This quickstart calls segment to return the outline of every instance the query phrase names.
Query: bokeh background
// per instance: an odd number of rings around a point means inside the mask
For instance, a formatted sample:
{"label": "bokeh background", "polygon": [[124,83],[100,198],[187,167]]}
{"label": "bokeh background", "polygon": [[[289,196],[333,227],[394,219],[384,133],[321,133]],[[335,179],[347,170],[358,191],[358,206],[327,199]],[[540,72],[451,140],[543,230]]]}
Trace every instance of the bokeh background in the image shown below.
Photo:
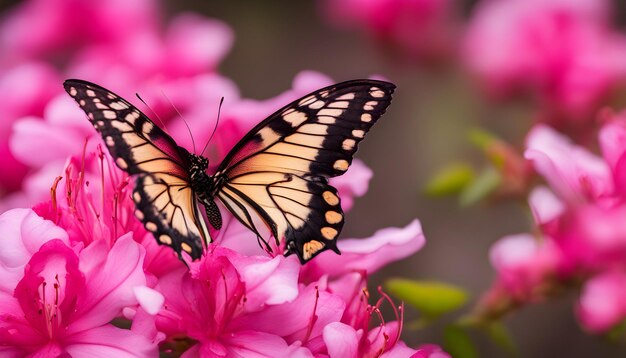
{"label": "bokeh background", "polygon": [[[488,261],[489,246],[504,235],[532,230],[532,221],[524,202],[512,200],[485,200],[470,206],[461,206],[457,197],[428,197],[423,190],[435,172],[450,162],[468,162],[478,167],[485,164],[484,155],[468,140],[468,133],[476,127],[484,128],[521,149],[524,137],[533,122],[533,111],[526,101],[494,102],[481,95],[455,54],[428,61],[417,60],[400,55],[392,49],[378,45],[362,32],[355,29],[341,29],[327,21],[319,1],[235,2],[202,2],[186,1],[163,1],[166,17],[185,11],[193,11],[224,21],[232,28],[236,36],[233,48],[219,67],[219,71],[236,82],[244,97],[261,99],[273,97],[290,87],[293,76],[305,69],[320,71],[338,81],[380,75],[395,83],[398,88],[390,109],[362,145],[357,155],[375,172],[368,191],[347,215],[343,237],[366,237],[381,227],[403,226],[415,217],[420,218],[427,241],[426,246],[414,256],[386,267],[371,279],[372,288],[392,277],[431,279],[452,283],[468,290],[473,298],[460,313],[447,315],[440,322],[421,330],[404,329],[403,338],[410,346],[420,343],[441,343],[443,326],[471,309],[473,304],[490,286],[496,274]],[[626,348],[601,337],[587,334],[580,328],[572,312],[575,296],[574,292],[552,301],[527,307],[504,319],[523,357],[620,357],[626,355]],[[482,356],[504,356],[503,352],[481,335],[474,336]],[[455,1],[460,30],[476,5],[476,1]],[[614,0],[613,21],[619,29],[626,23],[626,2]],[[407,308],[406,322],[417,319],[417,313]],[[16,2],[0,2],[0,12],[11,8]]]}

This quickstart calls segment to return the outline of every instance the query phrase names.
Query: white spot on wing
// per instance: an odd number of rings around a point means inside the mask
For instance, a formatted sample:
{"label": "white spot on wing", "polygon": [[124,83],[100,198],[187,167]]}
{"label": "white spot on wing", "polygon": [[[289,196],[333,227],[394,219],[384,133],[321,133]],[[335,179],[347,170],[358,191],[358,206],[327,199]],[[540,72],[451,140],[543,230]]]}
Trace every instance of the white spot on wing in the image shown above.
{"label": "white spot on wing", "polygon": [[385,93],[379,88],[377,87],[372,87],[370,90],[370,94],[372,97],[379,98],[383,97]]}
{"label": "white spot on wing", "polygon": [[330,116],[335,117],[340,116],[343,112],[343,110],[339,109],[334,109],[327,108],[320,110],[318,113],[319,116]]}
{"label": "white spot on wing", "polygon": [[349,164],[346,160],[342,159],[338,159],[340,160],[335,161],[333,165],[333,168],[339,171],[345,171],[348,169],[349,165]]}
{"label": "white spot on wing", "polygon": [[117,118],[116,113],[114,111],[110,110],[105,110],[103,111],[102,112],[103,116],[108,119],[113,119]]}
{"label": "white spot on wing", "polygon": [[319,109],[323,107],[325,103],[323,101],[319,100],[314,102],[309,105],[309,108],[314,109]]}
{"label": "white spot on wing", "polygon": [[290,123],[292,127],[296,127],[300,125],[307,120],[307,115],[304,113],[299,111],[295,111],[283,116],[283,119],[289,123]]}
{"label": "white spot on wing", "polygon": [[342,144],[342,148],[343,150],[350,151],[354,149],[356,143],[357,142],[353,139],[347,138],[349,139],[345,139]]}
{"label": "white spot on wing", "polygon": [[111,102],[110,105],[111,108],[117,110],[121,110],[129,108],[123,103],[121,102]]}
{"label": "white spot on wing", "polygon": [[365,109],[363,110],[373,110],[378,103],[377,101],[370,101],[366,102],[363,108]]}
{"label": "white spot on wing", "polygon": [[339,100],[353,100],[355,97],[355,93],[351,92],[343,95],[337,98]]}

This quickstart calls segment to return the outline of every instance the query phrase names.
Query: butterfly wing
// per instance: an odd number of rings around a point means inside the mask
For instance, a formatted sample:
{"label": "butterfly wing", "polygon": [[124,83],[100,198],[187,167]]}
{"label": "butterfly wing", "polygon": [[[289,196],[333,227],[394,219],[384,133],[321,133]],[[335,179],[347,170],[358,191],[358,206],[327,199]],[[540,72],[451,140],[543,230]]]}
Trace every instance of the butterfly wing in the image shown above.
{"label": "butterfly wing", "polygon": [[78,103],[85,112],[96,130],[101,134],[117,166],[131,175],[136,175],[136,180],[133,197],[137,207],[136,214],[148,231],[152,232],[159,243],[170,246],[180,254],[182,249],[195,259],[201,256],[204,244],[211,240],[206,226],[199,213],[196,196],[189,184],[189,154],[185,149],[178,146],[173,139],[157,126],[137,108],[117,95],[95,84],[80,80],[66,80],[63,87]]}
{"label": "butterfly wing", "polygon": [[254,222],[255,214],[262,219],[272,232],[276,240],[285,239],[288,254],[295,252],[303,263],[328,248],[338,253],[335,240],[343,227],[343,213],[336,189],[328,184],[328,178],[343,174],[349,168],[360,141],[385,111],[390,103],[395,86],[387,82],[371,80],[356,80],[341,83],[318,90],[282,108],[255,127],[234,147],[221,164],[215,175],[216,181],[222,183],[217,195],[227,208],[246,226],[261,236]]}

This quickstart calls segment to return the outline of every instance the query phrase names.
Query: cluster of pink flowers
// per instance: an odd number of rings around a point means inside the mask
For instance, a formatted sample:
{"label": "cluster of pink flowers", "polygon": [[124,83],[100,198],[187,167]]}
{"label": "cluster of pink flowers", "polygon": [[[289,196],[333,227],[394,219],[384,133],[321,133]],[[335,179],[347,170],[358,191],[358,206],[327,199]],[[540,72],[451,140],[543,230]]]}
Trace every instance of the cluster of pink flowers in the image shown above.
{"label": "cluster of pink flowers", "polygon": [[591,332],[604,332],[626,319],[626,228],[623,218],[626,213],[626,113],[614,114],[606,113],[599,134],[599,145],[602,155],[598,156],[575,144],[554,130],[544,125],[536,125],[528,135],[525,155],[539,174],[547,181],[549,188],[542,186],[534,189],[530,194],[529,203],[536,223],[540,230],[540,235],[521,234],[502,238],[492,249],[491,255],[492,261],[498,272],[498,280],[485,298],[484,305],[490,309],[505,301],[512,304],[522,304],[544,299],[562,287],[583,282],[582,291],[576,311],[582,324]]}
{"label": "cluster of pink flowers", "polygon": [[423,62],[432,62],[444,59],[455,51],[458,28],[457,9],[454,1],[448,0],[323,0],[321,4],[321,10],[327,20],[336,26],[347,28],[356,28],[365,32],[384,48],[394,50],[402,57]]}
{"label": "cluster of pink flowers", "polygon": [[[373,357],[449,357],[432,344],[416,350],[401,342],[403,307],[395,305],[384,292],[368,293],[367,276],[390,262],[415,254],[425,242],[418,220],[402,228],[386,228],[365,239],[345,239],[337,242],[343,256],[325,252],[303,267],[295,257],[269,256],[260,249],[253,234],[225,212],[225,224],[201,260],[184,265],[170,248],[159,245],[134,216],[135,207],[130,197],[134,180],[116,167],[81,111],[62,90],[62,79],[72,77],[94,81],[135,102],[132,95],[137,90],[151,107],[147,112],[158,118],[179,144],[193,150],[194,144],[178,112],[186,119],[197,143],[205,143],[214,127],[207,118],[216,118],[220,97],[226,97],[218,130],[208,151],[212,168],[253,125],[280,106],[332,81],[320,73],[304,72],[295,77],[292,89],[272,99],[259,101],[242,98],[235,84],[215,69],[232,44],[233,34],[226,24],[194,14],[177,14],[163,31],[158,20],[160,10],[152,0],[100,2],[82,0],[28,0],[3,15],[0,30],[0,72],[3,120],[0,129],[0,160],[4,171],[0,183],[0,266],[0,350],[3,356],[46,355],[156,356],[159,351],[183,352],[184,356],[241,356],[270,357],[288,356]],[[344,209],[349,210],[355,197],[365,194],[372,171],[357,159],[347,174],[332,181],[340,192]],[[384,321],[380,306],[389,305],[395,313],[395,321]]]}
{"label": "cluster of pink flowers", "polygon": [[591,122],[599,105],[606,104],[618,88],[626,82],[626,36],[618,32],[611,25],[611,2],[607,0],[558,0],[554,1],[532,0],[483,0],[474,8],[464,36],[462,59],[481,85],[493,96],[503,98],[519,92],[535,97],[542,111],[542,119],[562,126],[578,122]]}

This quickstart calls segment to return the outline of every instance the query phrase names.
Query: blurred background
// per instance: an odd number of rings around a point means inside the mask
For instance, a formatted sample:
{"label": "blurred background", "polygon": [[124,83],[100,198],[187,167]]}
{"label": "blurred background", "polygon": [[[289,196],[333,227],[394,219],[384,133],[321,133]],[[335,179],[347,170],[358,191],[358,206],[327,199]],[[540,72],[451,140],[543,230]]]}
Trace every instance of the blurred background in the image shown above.
{"label": "blurred background", "polygon": [[[242,97],[261,99],[271,98],[290,88],[294,76],[303,70],[315,70],[340,81],[377,75],[394,82],[398,87],[391,107],[360,148],[357,156],[375,172],[367,194],[357,200],[347,217],[343,237],[365,237],[384,227],[405,225],[416,217],[421,221],[427,242],[425,247],[414,256],[386,267],[371,278],[371,291],[390,277],[429,279],[451,283],[467,290],[472,298],[459,312],[446,315],[440,321],[423,329],[412,329],[410,323],[418,317],[416,312],[407,307],[403,339],[410,345],[421,343],[441,343],[443,327],[471,310],[474,303],[491,286],[495,273],[488,258],[491,245],[502,236],[533,231],[533,222],[522,196],[489,195],[468,205],[460,205],[458,196],[425,196],[425,189],[435,174],[451,163],[466,163],[476,169],[487,166],[484,153],[472,142],[470,133],[478,127],[486,130],[522,152],[525,134],[537,119],[536,107],[528,96],[502,101],[485,93],[467,67],[458,48],[467,26],[478,5],[476,1],[448,1],[452,13],[432,35],[442,37],[434,49],[422,44],[408,51],[374,30],[370,32],[341,19],[339,11],[323,1],[231,2],[201,2],[187,1],[163,1],[165,23],[176,14],[190,10],[225,22],[236,34],[233,46],[219,66],[219,73],[233,80],[240,89]],[[554,300],[526,307],[506,317],[504,321],[523,357],[620,357],[626,355],[626,347],[609,341],[606,337],[587,334],[578,324],[573,310],[576,291]],[[626,21],[626,2],[615,0],[611,4],[608,22],[618,34]],[[481,356],[506,356],[504,352],[480,334],[474,334]],[[13,1],[0,3],[0,10],[6,12],[18,3]]]}

